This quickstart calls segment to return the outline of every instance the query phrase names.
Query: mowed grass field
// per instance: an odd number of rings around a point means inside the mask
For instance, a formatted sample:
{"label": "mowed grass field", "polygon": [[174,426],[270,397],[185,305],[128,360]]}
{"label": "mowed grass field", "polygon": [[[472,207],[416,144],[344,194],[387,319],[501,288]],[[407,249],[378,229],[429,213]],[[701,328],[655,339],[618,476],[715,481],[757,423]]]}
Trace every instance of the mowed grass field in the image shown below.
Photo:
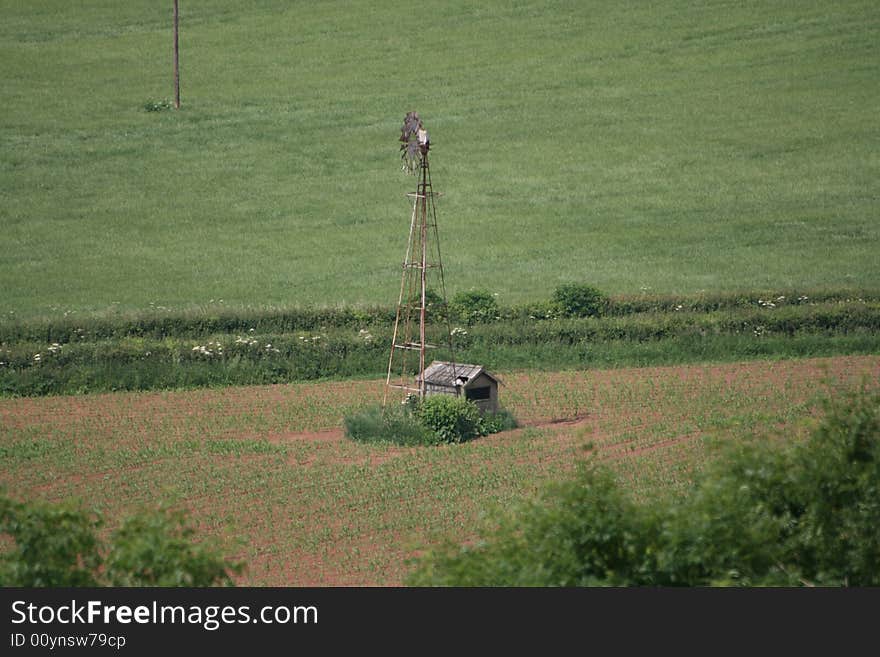
{"label": "mowed grass field", "polygon": [[560,281],[586,281],[611,294],[698,294],[702,291],[880,288],[878,221],[880,66],[880,4],[868,1],[816,2],[439,2],[409,7],[383,0],[345,3],[181,0],[181,111],[146,112],[144,105],[172,98],[171,3],[33,0],[26,3],[0,0],[0,82],[4,91],[0,125],[0,318],[222,305],[232,307],[395,303],[410,214],[406,193],[415,183],[399,171],[397,132],[407,110],[420,111],[431,134],[434,188],[444,193],[438,212],[449,291],[486,288],[506,304],[545,298]]}
{"label": "mowed grass field", "polygon": [[596,458],[611,466],[623,484],[641,499],[681,494],[717,445],[733,440],[795,440],[814,427],[822,410],[821,400],[855,387],[880,388],[880,357],[875,355],[824,359],[553,373],[503,372],[502,402],[519,417],[524,427],[460,445],[414,448],[357,444],[341,436],[340,413],[381,398],[381,381],[356,381],[162,393],[137,393],[0,400],[0,485],[17,499],[80,500],[103,512],[109,529],[130,513],[162,503],[188,510],[202,537],[218,538],[226,551],[249,564],[239,582],[251,585],[392,585],[404,582],[413,558],[445,538],[468,542],[496,509],[509,509],[537,492],[545,483],[566,477],[580,460]]}

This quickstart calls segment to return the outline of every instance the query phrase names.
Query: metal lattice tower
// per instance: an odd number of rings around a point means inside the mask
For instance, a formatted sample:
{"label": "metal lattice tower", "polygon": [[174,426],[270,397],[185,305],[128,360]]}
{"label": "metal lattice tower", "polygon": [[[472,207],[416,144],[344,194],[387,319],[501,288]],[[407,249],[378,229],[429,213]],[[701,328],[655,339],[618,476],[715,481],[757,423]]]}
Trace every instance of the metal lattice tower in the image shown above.
{"label": "metal lattice tower", "polygon": [[[413,202],[411,222],[406,255],[404,260],[400,292],[394,327],[383,402],[384,407],[393,388],[402,391],[404,396],[416,395],[420,398],[425,396],[425,383],[422,377],[426,364],[426,350],[438,346],[428,343],[428,314],[441,314],[450,351],[452,346],[446,293],[434,199],[436,194],[432,187],[428,154],[431,142],[414,112],[410,114],[418,121],[417,142],[418,179],[417,192],[406,194]],[[440,299],[433,300],[428,297],[431,282],[439,283]]]}

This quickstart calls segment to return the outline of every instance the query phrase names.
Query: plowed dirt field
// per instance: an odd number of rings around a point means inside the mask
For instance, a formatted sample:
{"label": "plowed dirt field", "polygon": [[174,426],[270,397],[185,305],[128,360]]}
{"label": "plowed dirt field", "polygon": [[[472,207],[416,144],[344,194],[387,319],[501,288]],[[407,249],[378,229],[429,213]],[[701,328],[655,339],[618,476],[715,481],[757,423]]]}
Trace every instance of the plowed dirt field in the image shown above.
{"label": "plowed dirt field", "polygon": [[855,386],[880,387],[880,356],[825,359],[569,372],[501,372],[501,402],[516,415],[523,427],[462,445],[418,448],[356,444],[343,437],[341,418],[347,410],[381,400],[382,381],[355,381],[191,391],[11,399],[0,400],[0,483],[14,499],[78,500],[103,512],[109,528],[128,514],[161,502],[188,509],[200,535],[219,539],[229,555],[248,562],[241,584],[282,586],[395,585],[404,582],[408,560],[445,536],[467,541],[491,510],[508,508],[549,482],[564,477],[580,459],[605,459],[637,496],[681,493],[717,442],[748,438],[795,440],[814,425],[823,399]]}

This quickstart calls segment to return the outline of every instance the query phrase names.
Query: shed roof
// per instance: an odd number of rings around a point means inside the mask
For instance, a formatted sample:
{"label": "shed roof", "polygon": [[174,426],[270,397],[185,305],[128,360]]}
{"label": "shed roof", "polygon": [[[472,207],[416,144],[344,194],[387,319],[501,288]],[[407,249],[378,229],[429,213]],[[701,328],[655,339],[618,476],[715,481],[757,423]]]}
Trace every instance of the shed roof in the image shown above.
{"label": "shed roof", "polygon": [[497,383],[496,378],[479,365],[447,362],[441,361],[433,361],[424,371],[424,382],[436,385],[450,387],[461,385],[465,387],[483,373]]}

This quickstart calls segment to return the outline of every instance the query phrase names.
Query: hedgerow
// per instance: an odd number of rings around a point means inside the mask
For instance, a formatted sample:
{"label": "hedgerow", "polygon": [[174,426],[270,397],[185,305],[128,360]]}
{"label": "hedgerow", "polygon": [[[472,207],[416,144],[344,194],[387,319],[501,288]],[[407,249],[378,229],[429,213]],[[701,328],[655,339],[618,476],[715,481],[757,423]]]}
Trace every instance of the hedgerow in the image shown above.
{"label": "hedgerow", "polygon": [[[478,362],[491,369],[580,367],[594,365],[631,365],[691,362],[696,358],[723,359],[768,356],[800,356],[874,352],[880,349],[880,303],[858,299],[819,302],[777,299],[771,301],[759,298],[739,307],[703,313],[676,307],[669,311],[577,318],[533,319],[521,316],[451,327],[451,337],[441,333],[447,326],[435,327],[429,342],[442,345],[452,338],[456,361]],[[233,333],[213,333],[199,337],[192,335],[152,335],[149,324],[136,336],[132,327],[117,326],[119,333],[111,338],[98,337],[72,323],[59,332],[55,326],[46,334],[58,340],[18,339],[15,327],[0,324],[0,395],[33,395],[225,385],[263,384],[329,378],[384,375],[393,322],[361,323],[363,315],[339,313],[339,323],[353,325],[266,333],[252,327]]]}

